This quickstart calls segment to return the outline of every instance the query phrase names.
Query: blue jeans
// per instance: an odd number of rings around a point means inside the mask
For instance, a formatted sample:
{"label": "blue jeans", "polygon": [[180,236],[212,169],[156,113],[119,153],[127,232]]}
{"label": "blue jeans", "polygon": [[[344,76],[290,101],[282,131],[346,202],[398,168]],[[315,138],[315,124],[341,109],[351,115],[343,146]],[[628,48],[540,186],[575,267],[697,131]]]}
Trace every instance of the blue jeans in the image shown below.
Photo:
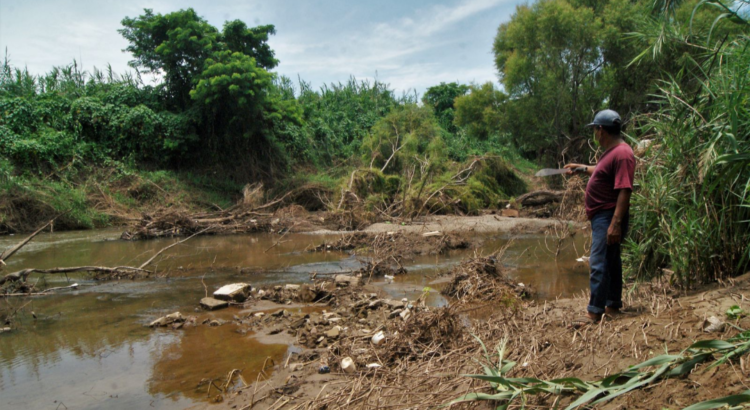
{"label": "blue jeans", "polygon": [[[603,314],[606,307],[618,309],[622,307],[622,275],[621,244],[607,245],[607,231],[614,215],[614,209],[598,211],[591,220],[592,232],[592,243],[589,262],[590,266],[590,285],[591,297],[587,308],[588,312],[595,314]],[[629,218],[627,214],[623,219],[621,227],[621,239],[625,237],[628,227]]]}

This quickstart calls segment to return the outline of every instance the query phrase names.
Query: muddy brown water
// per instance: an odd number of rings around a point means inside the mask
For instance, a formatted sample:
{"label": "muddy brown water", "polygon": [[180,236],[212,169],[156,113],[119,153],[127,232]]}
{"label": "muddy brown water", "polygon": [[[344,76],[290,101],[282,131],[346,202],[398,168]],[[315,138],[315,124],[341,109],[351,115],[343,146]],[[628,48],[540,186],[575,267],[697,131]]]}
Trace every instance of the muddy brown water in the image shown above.
{"label": "muddy brown water", "polygon": [[[165,278],[97,283],[84,276],[32,275],[30,280],[49,286],[62,286],[76,282],[81,285],[80,289],[42,297],[1,299],[0,317],[12,309],[20,309],[11,332],[0,334],[0,408],[57,409],[127,409],[140,408],[181,409],[207,400],[207,385],[199,385],[202,379],[223,378],[233,369],[241,369],[244,381],[249,384],[255,381],[266,358],[281,363],[290,348],[286,345],[266,345],[255,340],[252,334],[241,334],[231,323],[218,327],[200,326],[179,331],[146,328],[145,324],[162,315],[176,311],[204,318],[232,319],[240,310],[232,308],[216,312],[195,312],[198,300],[223,284],[242,281],[255,285],[309,282],[311,272],[326,273],[356,269],[360,265],[357,258],[345,253],[333,252],[311,253],[306,250],[336,236],[301,234],[286,235],[255,234],[251,235],[196,237],[165,252],[155,268]],[[114,266],[137,266],[175,239],[132,242],[118,241],[118,229],[42,234],[10,259],[4,273],[31,267],[40,268],[89,265]],[[569,296],[587,287],[587,266],[574,261],[584,252],[587,237],[577,235],[562,242],[539,235],[515,235],[503,258],[514,280],[532,285],[542,299]],[[434,276],[467,257],[491,253],[509,242],[510,235],[498,235],[487,239],[481,249],[452,251],[446,255],[416,257],[405,265],[409,273],[396,278],[395,283],[379,282],[380,286],[395,298],[416,298],[428,287],[434,287]],[[0,236],[0,250],[15,245],[21,236]],[[442,305],[447,302],[438,292],[429,291],[428,304]]]}

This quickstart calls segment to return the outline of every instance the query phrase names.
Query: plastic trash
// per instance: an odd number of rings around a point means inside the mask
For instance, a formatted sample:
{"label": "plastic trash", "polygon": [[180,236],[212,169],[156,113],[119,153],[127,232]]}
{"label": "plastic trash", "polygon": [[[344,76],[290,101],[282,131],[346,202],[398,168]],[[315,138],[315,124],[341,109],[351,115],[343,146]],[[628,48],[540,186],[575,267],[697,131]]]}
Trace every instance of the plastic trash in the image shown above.
{"label": "plastic trash", "polygon": [[323,365],[325,366],[322,366],[318,369],[318,373],[321,374],[325,374],[330,373],[330,368],[331,367]]}

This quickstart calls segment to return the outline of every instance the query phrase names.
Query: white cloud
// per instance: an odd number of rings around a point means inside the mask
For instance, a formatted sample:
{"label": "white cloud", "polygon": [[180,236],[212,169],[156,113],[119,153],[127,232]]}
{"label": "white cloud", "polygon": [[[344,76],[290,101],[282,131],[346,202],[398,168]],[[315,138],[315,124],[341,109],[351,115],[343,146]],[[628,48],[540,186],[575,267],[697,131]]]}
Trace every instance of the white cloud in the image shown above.
{"label": "white cloud", "polygon": [[[340,79],[352,75],[361,78],[372,78],[377,70],[381,78],[399,90],[414,88],[420,90],[443,81],[482,82],[496,80],[488,47],[485,67],[454,67],[461,64],[453,64],[451,71],[445,64],[433,61],[441,59],[442,50],[456,49],[460,41],[456,27],[476,16],[504,4],[508,5],[508,0],[465,0],[449,6],[437,5],[424,10],[415,10],[413,15],[394,18],[390,20],[371,23],[356,27],[335,37],[325,39],[297,36],[272,38],[271,43],[281,61],[278,71],[293,77],[297,75],[319,77],[327,74]],[[492,38],[486,38],[486,42],[491,43]]]}

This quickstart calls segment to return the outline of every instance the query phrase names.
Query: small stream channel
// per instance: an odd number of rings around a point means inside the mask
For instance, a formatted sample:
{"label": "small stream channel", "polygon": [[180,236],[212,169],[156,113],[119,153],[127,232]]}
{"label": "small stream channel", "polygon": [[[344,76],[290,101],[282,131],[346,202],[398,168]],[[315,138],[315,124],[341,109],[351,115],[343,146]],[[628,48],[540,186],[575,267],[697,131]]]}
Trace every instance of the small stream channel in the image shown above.
{"label": "small stream channel", "polygon": [[[204,282],[209,293],[224,284],[241,281],[255,285],[310,282],[310,274],[352,270],[359,266],[358,260],[346,253],[334,252],[310,253],[308,249],[336,236],[289,234],[279,242],[279,235],[254,234],[248,235],[197,237],[166,252],[155,267],[160,278],[97,283],[82,276],[45,275],[46,287],[78,282],[80,289],[42,297],[1,299],[0,318],[9,310],[24,307],[16,317],[13,331],[0,334],[0,408],[49,409],[138,409],[142,408],[181,409],[207,400],[205,387],[195,388],[201,379],[224,377],[230,370],[240,368],[247,384],[255,380],[265,359],[270,356],[277,363],[283,360],[289,346],[260,344],[251,334],[237,333],[234,326],[199,326],[179,331],[146,328],[145,324],[162,315],[176,311],[205,318],[230,319],[241,311],[237,307],[215,312],[195,312],[198,300],[205,295]],[[102,230],[41,234],[9,260],[3,274],[30,267],[41,268],[89,265],[110,266],[136,266],[177,239],[128,242],[117,240],[120,230]],[[538,235],[515,236],[503,259],[515,280],[533,286],[541,299],[569,296],[587,287],[588,267],[574,260],[584,254],[585,237],[579,234],[564,241],[556,259],[557,243]],[[396,298],[416,298],[437,273],[474,254],[488,254],[508,243],[510,236],[499,235],[488,238],[481,249],[453,251],[446,255],[417,257],[405,266],[409,273],[396,279],[395,283],[382,285],[384,290]],[[0,250],[9,248],[20,240],[20,236],[0,236]],[[431,292],[428,302],[436,306],[447,303],[437,292]],[[33,282],[41,277],[35,274],[29,279]]]}

